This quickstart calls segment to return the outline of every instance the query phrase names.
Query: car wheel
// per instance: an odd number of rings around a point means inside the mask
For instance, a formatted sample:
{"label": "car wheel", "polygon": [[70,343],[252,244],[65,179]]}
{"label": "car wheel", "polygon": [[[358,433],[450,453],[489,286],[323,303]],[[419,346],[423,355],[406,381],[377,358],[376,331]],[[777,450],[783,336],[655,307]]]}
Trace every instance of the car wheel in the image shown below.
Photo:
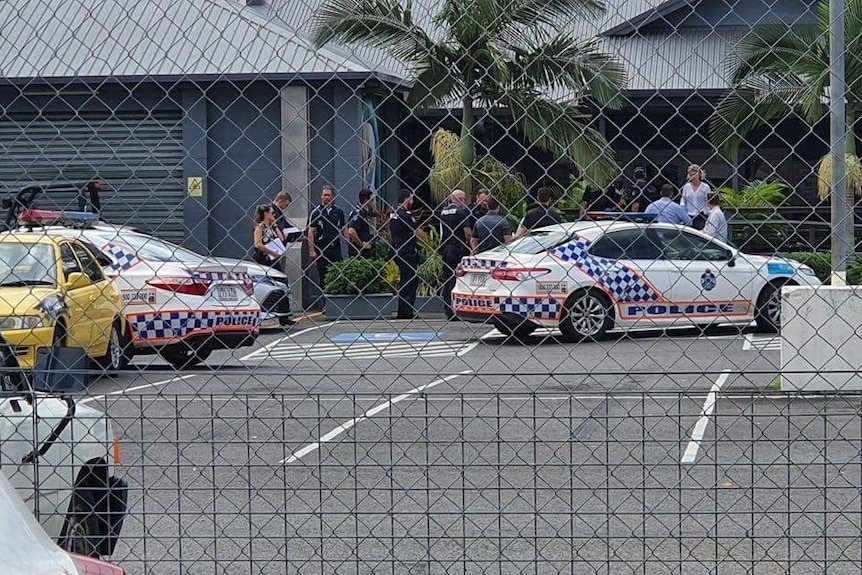
{"label": "car wheel", "polygon": [[564,315],[560,324],[563,340],[567,342],[579,342],[587,340],[595,341],[601,339],[612,326],[613,321],[610,303],[604,295],[592,290],[578,292],[570,296],[566,303]]}
{"label": "car wheel", "polygon": [[96,539],[99,534],[98,518],[94,511],[96,506],[91,495],[85,490],[74,493],[64,528],[59,542],[59,546],[69,552],[91,557],[98,557]]}
{"label": "car wheel", "polygon": [[101,367],[111,372],[121,371],[127,367],[131,359],[131,344],[128,340],[128,337],[122,333],[119,322],[115,322],[111,327],[106,355],[99,359],[98,362]]}
{"label": "car wheel", "polygon": [[755,318],[757,326],[761,331],[775,333],[780,330],[781,320],[781,287],[787,282],[778,282],[766,285],[757,300]]}
{"label": "car wheel", "polygon": [[181,369],[193,367],[205,361],[210,355],[213,350],[207,349],[196,350],[182,344],[165,348],[160,351],[161,356],[176,369]]}

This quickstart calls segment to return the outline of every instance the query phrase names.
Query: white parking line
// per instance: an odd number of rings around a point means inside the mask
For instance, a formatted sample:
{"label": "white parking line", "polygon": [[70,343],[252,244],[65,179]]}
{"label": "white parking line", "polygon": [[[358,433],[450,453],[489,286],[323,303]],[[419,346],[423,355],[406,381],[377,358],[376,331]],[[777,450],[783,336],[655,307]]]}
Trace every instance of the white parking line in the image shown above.
{"label": "white parking line", "polygon": [[681,459],[681,463],[694,463],[702,440],[706,430],[710,418],[715,406],[717,394],[725,383],[729,377],[729,370],[724,370],[713,384],[707,396],[699,418],[692,432],[691,439]]}
{"label": "white parking line", "polygon": [[318,449],[323,444],[331,441],[338,436],[353,427],[360,422],[371,417],[408,398],[423,391],[466,374],[472,373],[472,370],[468,370],[435,380],[429,383],[411,390],[392,399],[374,407],[368,410],[361,416],[352,419],[331,431],[323,436],[316,442],[308,445],[297,451],[288,458],[280,461],[281,464],[288,464],[298,460],[308,454]]}
{"label": "white parking line", "polygon": [[97,401],[105,398],[111,396],[125,394],[143,389],[161,386],[177,381],[186,380],[194,377],[198,374],[188,374],[161,381],[151,383],[115,391],[101,395],[83,399],[77,403],[80,404],[85,404],[93,401]]}
{"label": "white parking line", "polygon": [[312,331],[320,329],[327,324],[319,324],[288,335],[287,337],[280,338],[275,341],[270,343],[263,347],[255,350],[240,358],[241,361],[260,355],[266,356],[265,352],[283,342]]}

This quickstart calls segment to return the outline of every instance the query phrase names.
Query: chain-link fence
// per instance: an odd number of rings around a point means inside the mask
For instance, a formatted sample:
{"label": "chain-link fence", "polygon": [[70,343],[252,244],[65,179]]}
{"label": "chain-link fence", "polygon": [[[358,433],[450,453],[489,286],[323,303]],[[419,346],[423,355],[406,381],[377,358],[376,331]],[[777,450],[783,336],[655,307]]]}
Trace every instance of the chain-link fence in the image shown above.
{"label": "chain-link fence", "polygon": [[47,556],[71,573],[113,572],[99,557],[132,574],[258,573],[857,573],[862,562],[860,312],[855,232],[862,168],[855,151],[860,23],[858,0],[820,3],[477,0],[402,2],[395,0],[156,0],[38,0],[0,3],[0,187],[4,188],[0,242],[0,328],[3,371],[0,405],[0,523],[11,575],[31,572],[36,557]]}

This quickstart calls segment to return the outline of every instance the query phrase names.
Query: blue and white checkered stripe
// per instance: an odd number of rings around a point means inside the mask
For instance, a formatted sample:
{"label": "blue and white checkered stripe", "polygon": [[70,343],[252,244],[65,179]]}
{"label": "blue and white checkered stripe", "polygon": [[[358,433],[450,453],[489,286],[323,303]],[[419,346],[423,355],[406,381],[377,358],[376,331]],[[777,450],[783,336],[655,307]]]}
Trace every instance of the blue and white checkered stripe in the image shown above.
{"label": "blue and white checkered stripe", "polygon": [[209,281],[242,281],[247,278],[247,274],[228,272],[209,272],[193,271],[192,274],[194,280]]}
{"label": "blue and white checkered stripe", "polygon": [[[133,332],[138,339],[175,339],[184,337],[197,331],[204,330],[208,331],[220,326],[256,327],[259,322],[259,312],[207,311],[190,311],[170,311],[129,315],[128,319]],[[235,324],[226,324],[218,318],[228,318],[241,323]]]}
{"label": "blue and white checkered stripe", "polygon": [[619,302],[631,302],[654,301],[660,299],[660,294],[649,285],[638,272],[627,266],[620,264],[613,260],[590,256],[587,251],[590,242],[580,239],[550,251],[553,255],[570,263],[597,281]]}
{"label": "blue and white checkered stripe", "polygon": [[463,268],[484,269],[505,268],[507,266],[507,262],[503,261],[491,260],[479,258],[474,258],[464,258],[462,261]]}
{"label": "blue and white checkered stripe", "polygon": [[508,298],[502,299],[499,306],[502,313],[511,313],[526,317],[531,317],[535,319],[542,319],[553,320],[559,317],[562,307],[562,303],[552,298],[536,298],[523,297],[519,298]]}
{"label": "blue and white checkered stripe", "polygon": [[110,267],[114,271],[123,271],[128,269],[139,263],[140,259],[134,253],[114,244],[109,244],[105,247],[105,251],[113,257],[117,261]]}

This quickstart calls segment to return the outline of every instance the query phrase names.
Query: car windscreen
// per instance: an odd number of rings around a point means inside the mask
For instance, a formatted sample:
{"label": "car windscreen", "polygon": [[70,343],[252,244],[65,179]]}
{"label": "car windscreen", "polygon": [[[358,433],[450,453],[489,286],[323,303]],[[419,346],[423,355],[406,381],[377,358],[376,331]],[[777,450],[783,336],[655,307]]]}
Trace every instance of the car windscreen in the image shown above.
{"label": "car windscreen", "polygon": [[572,232],[559,229],[541,230],[535,231],[508,244],[497,247],[486,253],[517,254],[539,254],[552,248],[571,238],[576,237]]}
{"label": "car windscreen", "polygon": [[139,258],[146,260],[160,262],[178,262],[198,264],[205,262],[204,257],[172,243],[150,236],[126,232],[118,233],[101,233],[97,235],[106,243],[118,243],[132,249]]}
{"label": "car windscreen", "polygon": [[56,259],[53,245],[32,243],[2,242],[0,246],[0,287],[51,286],[55,286],[57,280]]}

